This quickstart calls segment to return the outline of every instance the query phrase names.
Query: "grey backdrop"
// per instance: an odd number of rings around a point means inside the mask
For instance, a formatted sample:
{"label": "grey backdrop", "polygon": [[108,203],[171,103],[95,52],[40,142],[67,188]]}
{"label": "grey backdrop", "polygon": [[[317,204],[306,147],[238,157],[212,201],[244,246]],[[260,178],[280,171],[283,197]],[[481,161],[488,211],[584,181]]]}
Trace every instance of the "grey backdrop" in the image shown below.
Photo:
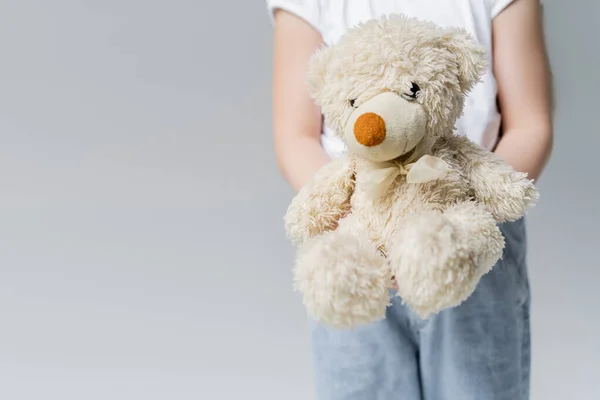
{"label": "grey backdrop", "polygon": [[[271,29],[263,1],[17,0],[0,2],[0,398],[4,400],[257,399],[312,399],[312,374],[304,312],[297,295],[290,290],[292,249],[283,236],[281,218],[292,194],[275,169],[271,140]],[[533,400],[600,399],[597,378],[600,362],[599,234],[597,151],[599,144],[597,95],[600,91],[598,32],[600,5],[596,0],[546,0],[545,18],[558,100],[555,153],[540,186],[544,198],[529,218],[531,276],[533,293]]]}

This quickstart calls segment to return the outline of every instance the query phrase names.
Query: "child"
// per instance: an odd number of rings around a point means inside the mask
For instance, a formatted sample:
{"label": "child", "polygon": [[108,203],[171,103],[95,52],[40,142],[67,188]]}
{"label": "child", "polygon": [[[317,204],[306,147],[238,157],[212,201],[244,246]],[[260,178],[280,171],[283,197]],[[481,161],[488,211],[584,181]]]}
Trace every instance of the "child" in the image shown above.
{"label": "child", "polygon": [[[268,0],[267,4],[274,21],[274,71],[273,82],[274,140],[278,164],[285,178],[298,191],[324,164],[344,151],[343,145],[322,122],[321,113],[307,93],[305,83],[309,58],[323,44],[332,44],[349,28],[362,21],[391,13],[400,13],[432,21],[443,26],[463,27],[485,46],[492,61],[482,81],[468,96],[464,115],[457,124],[457,134],[465,135],[485,148],[495,152],[518,170],[537,180],[547,163],[552,147],[552,128],[550,76],[542,30],[540,0]],[[446,310],[425,321],[419,319],[395,297],[385,320],[354,330],[334,330],[311,321],[318,400],[438,399],[443,400],[524,400],[529,398],[530,343],[529,318],[530,295],[526,264],[525,226],[523,220],[500,226],[507,242],[503,258],[481,281],[472,296],[460,306]]]}

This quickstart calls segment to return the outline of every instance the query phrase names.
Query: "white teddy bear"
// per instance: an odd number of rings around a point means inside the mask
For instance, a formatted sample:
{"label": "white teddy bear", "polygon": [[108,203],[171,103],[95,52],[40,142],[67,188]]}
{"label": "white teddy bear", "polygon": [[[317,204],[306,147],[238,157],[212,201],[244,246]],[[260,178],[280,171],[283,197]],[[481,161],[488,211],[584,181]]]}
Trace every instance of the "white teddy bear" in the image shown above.
{"label": "white teddy bear", "polygon": [[322,49],[311,59],[308,89],[328,121],[348,147],[347,155],[329,162],[293,199],[285,217],[287,235],[300,247],[294,270],[296,287],[302,294],[304,303],[312,318],[342,329],[383,319],[390,300],[389,289],[395,279],[400,297],[420,316],[425,318],[446,308],[458,305],[473,292],[481,277],[490,270],[502,255],[504,239],[497,225],[501,222],[517,220],[533,205],[538,196],[535,186],[524,173],[518,172],[494,154],[455,134],[455,124],[462,112],[466,95],[479,80],[486,65],[486,57],[480,47],[465,31],[455,28],[443,28],[431,23],[400,15],[393,15],[361,23],[344,35],[336,45]]}

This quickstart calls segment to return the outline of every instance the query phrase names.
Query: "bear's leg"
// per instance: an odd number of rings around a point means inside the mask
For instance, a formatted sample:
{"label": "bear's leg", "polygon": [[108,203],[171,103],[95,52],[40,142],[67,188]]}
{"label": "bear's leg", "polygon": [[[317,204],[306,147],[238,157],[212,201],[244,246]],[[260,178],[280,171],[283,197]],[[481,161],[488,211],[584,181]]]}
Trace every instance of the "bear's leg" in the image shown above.
{"label": "bear's leg", "polygon": [[304,304],[310,316],[316,320],[337,328],[347,328],[376,321],[385,318],[386,307],[390,304],[389,289],[391,285],[391,271],[388,263],[379,252],[373,242],[362,232],[352,214],[340,221],[338,229],[310,239],[300,247],[294,270],[294,286],[302,295]]}
{"label": "bear's leg", "polygon": [[420,317],[425,318],[446,308],[459,305],[471,295],[482,276],[489,271],[501,257],[504,245],[504,239],[492,215],[481,206],[473,202],[463,202],[450,207],[444,212],[433,210],[415,212],[403,218],[399,225],[399,230],[388,245],[390,263],[398,288],[398,294]]}

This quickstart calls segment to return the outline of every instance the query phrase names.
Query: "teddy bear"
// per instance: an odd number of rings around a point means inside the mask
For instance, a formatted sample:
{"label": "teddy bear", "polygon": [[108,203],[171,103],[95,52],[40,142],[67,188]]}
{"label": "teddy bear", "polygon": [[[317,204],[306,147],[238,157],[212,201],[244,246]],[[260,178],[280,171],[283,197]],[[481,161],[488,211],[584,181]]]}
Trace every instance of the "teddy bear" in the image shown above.
{"label": "teddy bear", "polygon": [[[356,24],[333,45],[320,48],[310,59],[307,83],[309,93],[320,108],[327,123],[345,144],[346,152],[328,163],[294,196],[285,214],[284,221],[287,236],[298,247],[293,269],[295,289],[300,292],[308,313],[316,320],[338,328],[350,328],[384,319],[392,296],[396,295],[421,318],[425,319],[447,308],[458,306],[472,294],[482,276],[488,272],[502,256],[505,241],[498,224],[520,219],[539,197],[535,184],[526,174],[515,170],[498,156],[456,132],[456,122],[462,114],[467,96],[480,80],[488,64],[485,51],[465,29],[454,27],[442,27],[432,22],[396,13]],[[390,290],[394,281],[397,291]]]}

